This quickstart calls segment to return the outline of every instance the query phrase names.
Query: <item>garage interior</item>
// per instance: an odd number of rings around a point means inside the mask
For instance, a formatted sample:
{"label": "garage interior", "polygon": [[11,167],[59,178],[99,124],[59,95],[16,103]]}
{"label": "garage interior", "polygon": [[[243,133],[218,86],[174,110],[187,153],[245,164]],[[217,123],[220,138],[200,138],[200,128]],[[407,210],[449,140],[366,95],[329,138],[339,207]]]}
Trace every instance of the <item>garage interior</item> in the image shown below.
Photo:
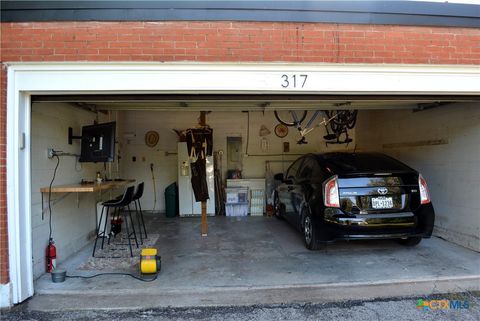
{"label": "garage interior", "polygon": [[[323,96],[293,95],[289,96],[233,95],[118,95],[114,96],[33,96],[32,101],[32,229],[35,293],[47,295],[73,295],[80,293],[100,296],[122,289],[155,293],[167,304],[175,305],[174,299],[168,297],[169,291],[199,288],[216,290],[226,287],[281,287],[287,284],[302,286],[310,284],[348,284],[363,282],[400,282],[404,280],[431,280],[435,278],[460,277],[468,278],[479,275],[478,261],[480,226],[478,218],[480,207],[475,200],[480,194],[480,110],[478,97],[380,96]],[[199,217],[166,217],[165,188],[178,181],[179,170],[177,130],[196,127],[201,111],[207,111],[206,122],[213,130],[213,151],[221,161],[218,165],[223,189],[228,174],[241,173],[241,179],[266,179],[266,202],[271,189],[268,180],[274,173],[284,172],[293,160],[304,154],[335,151],[372,151],[385,153],[404,162],[426,177],[436,213],[434,236],[413,248],[405,248],[391,240],[375,241],[338,242],[316,252],[305,250],[301,234],[285,222],[265,215],[238,217],[208,216],[208,236],[201,237]],[[156,282],[146,283],[124,276],[104,276],[93,279],[69,279],[63,283],[52,283],[49,275],[45,274],[45,253],[49,232],[47,195],[39,191],[50,184],[56,161],[47,157],[49,147],[74,156],[80,152],[80,140],[68,145],[68,127],[79,135],[83,126],[92,124],[96,119],[99,123],[116,121],[117,151],[115,162],[105,164],[79,163],[76,156],[61,157],[53,186],[95,180],[97,172],[112,179],[135,179],[135,184],[145,182],[145,191],[141,200],[150,240],[144,244],[157,247],[162,258],[162,270]],[[122,191],[112,191],[100,195],[89,193],[51,193],[52,227],[60,267],[67,268],[68,274],[85,275],[106,272],[138,273],[138,257],[122,259],[113,264],[89,266],[95,233],[97,202],[114,197]],[[326,145],[323,137],[326,133],[324,126],[320,126],[307,135],[308,144],[296,144],[300,137],[295,127],[289,127],[288,136],[281,138],[276,136],[274,110],[287,114],[289,110],[308,110],[310,115],[316,110],[347,109],[359,109],[356,126],[349,133],[353,143]],[[145,144],[145,133],[155,130],[159,136],[158,144],[151,148]],[[209,302],[197,299],[200,304]]]}

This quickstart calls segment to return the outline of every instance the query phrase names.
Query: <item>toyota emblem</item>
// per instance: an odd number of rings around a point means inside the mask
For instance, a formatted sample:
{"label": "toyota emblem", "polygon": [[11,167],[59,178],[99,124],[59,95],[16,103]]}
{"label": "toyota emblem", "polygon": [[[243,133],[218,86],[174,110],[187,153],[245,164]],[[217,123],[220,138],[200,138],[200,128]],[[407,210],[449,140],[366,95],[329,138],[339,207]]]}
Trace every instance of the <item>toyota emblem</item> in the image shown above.
{"label": "toyota emblem", "polygon": [[384,187],[380,188],[377,189],[379,190],[377,190],[380,195],[386,195],[388,193],[388,189]]}

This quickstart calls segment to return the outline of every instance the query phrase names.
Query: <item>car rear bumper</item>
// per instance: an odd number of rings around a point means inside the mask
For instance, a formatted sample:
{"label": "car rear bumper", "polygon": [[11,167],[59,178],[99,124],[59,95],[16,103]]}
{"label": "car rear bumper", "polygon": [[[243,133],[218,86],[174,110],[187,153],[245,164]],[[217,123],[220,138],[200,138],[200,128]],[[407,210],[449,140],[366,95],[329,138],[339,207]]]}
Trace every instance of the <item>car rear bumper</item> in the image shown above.
{"label": "car rear bumper", "polygon": [[401,213],[377,214],[372,214],[349,216],[325,216],[325,220],[327,223],[343,227],[365,227],[370,229],[373,228],[411,228],[415,227],[417,221],[414,214],[410,212],[405,212]]}
{"label": "car rear bumper", "polygon": [[393,239],[413,237],[429,238],[432,234],[422,231],[420,231],[414,227],[410,228],[379,228],[375,229],[369,228],[343,228],[335,226],[323,226],[324,233],[316,240],[322,242],[330,242],[338,240],[382,239]]}
{"label": "car rear bumper", "polygon": [[341,234],[337,234],[337,236],[332,240],[327,241],[327,242],[331,241],[340,240],[360,240],[383,239],[395,239],[413,237],[417,237],[428,238],[431,236],[424,233],[417,233],[413,232],[409,233],[405,233],[397,233],[375,234]]}
{"label": "car rear bumper", "polygon": [[318,241],[325,242],[329,242],[342,239],[385,239],[415,237],[420,237],[427,238],[431,236],[433,228],[434,218],[434,211],[431,203],[420,207],[414,212],[404,212],[394,213],[346,215],[340,212],[329,211],[325,210],[323,218],[317,217]]}

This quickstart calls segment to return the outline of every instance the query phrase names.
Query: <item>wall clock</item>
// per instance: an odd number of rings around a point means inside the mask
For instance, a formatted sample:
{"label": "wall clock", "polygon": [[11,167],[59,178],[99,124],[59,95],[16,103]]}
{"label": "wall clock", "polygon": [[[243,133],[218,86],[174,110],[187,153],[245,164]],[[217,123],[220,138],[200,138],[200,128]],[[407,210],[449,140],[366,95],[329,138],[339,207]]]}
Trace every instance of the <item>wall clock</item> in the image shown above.
{"label": "wall clock", "polygon": [[282,138],[286,137],[288,134],[288,127],[282,124],[277,124],[274,131],[277,137]]}
{"label": "wall clock", "polygon": [[148,131],[145,135],[145,143],[148,147],[152,147],[152,148],[156,146],[159,140],[159,136],[158,132],[154,131]]}

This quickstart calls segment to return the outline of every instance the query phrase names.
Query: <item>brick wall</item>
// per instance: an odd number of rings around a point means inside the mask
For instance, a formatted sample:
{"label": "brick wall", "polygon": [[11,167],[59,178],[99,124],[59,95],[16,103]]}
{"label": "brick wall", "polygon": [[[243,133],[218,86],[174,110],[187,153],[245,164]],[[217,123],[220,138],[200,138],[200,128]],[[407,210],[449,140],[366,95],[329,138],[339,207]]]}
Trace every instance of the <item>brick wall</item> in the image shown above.
{"label": "brick wall", "polygon": [[283,23],[223,22],[62,22],[60,23],[2,23],[2,61],[177,61],[181,60],[204,61],[277,61],[300,62],[376,63],[474,64],[478,63],[480,59],[480,29],[390,26]]}
{"label": "brick wall", "polygon": [[[276,62],[375,63],[432,64],[480,64],[480,29],[363,25],[350,25],[298,23],[244,22],[51,22],[47,23],[1,23],[1,61],[165,61]],[[8,264],[5,187],[5,70],[2,64],[1,90],[2,94],[0,116],[0,283],[8,283]]]}

